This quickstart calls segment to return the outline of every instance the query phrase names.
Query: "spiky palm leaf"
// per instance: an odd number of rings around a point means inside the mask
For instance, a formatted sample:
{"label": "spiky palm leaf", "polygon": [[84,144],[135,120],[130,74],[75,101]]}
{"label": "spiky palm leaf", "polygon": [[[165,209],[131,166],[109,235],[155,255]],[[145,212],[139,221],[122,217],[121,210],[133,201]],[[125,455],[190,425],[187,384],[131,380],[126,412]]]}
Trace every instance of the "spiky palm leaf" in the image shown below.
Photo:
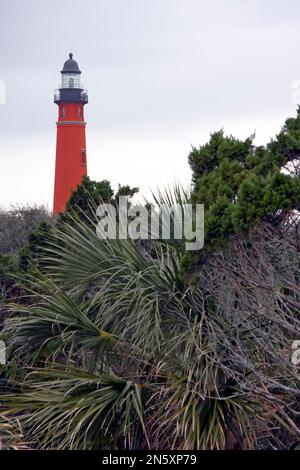
{"label": "spiky palm leaf", "polygon": [[7,404],[15,414],[24,410],[30,410],[22,415],[22,419],[29,435],[34,439],[39,448],[73,449],[114,448],[120,445],[130,449],[137,446],[142,439],[147,440],[144,423],[144,412],[142,402],[143,389],[141,385],[121,379],[112,374],[93,375],[79,368],[67,368],[57,364],[49,368],[37,369],[30,376],[18,401],[17,402],[14,395],[7,395],[5,399]]}
{"label": "spiky palm leaf", "polygon": [[0,450],[25,450],[29,448],[27,443],[25,443],[23,434],[20,423],[16,418],[10,416],[6,413],[0,412]]}

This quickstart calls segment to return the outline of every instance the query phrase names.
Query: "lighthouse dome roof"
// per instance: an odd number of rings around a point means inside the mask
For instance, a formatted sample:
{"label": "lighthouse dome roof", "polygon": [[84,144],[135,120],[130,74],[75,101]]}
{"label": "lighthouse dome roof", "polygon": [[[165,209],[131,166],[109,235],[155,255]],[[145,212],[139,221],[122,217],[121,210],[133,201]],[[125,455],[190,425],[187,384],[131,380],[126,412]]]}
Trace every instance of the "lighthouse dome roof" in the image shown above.
{"label": "lighthouse dome roof", "polygon": [[69,59],[65,62],[62,71],[61,69],[61,73],[75,73],[80,74],[81,72],[79,68],[78,63],[73,59],[73,55],[71,52],[69,55]]}

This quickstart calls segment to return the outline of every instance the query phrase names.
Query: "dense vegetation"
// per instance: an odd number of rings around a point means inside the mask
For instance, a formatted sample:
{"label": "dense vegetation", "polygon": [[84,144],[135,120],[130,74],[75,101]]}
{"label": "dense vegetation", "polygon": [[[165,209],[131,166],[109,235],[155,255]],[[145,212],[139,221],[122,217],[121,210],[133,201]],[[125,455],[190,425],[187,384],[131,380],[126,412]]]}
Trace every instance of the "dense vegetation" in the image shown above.
{"label": "dense vegetation", "polygon": [[8,365],[3,369],[1,441],[5,448],[24,446],[49,449],[226,449],[287,448],[300,438],[298,369],[291,362],[292,342],[300,339],[300,307],[299,220],[300,188],[298,168],[300,153],[300,111],[295,118],[288,119],[279,135],[267,147],[255,147],[252,138],[241,141],[218,132],[212,135],[209,143],[191,152],[189,159],[193,174],[192,192],[188,195],[178,188],[172,193],[158,194],[157,200],[166,204],[192,202],[205,204],[205,247],[198,253],[185,253],[184,244],[163,241],[99,240],[96,234],[95,206],[102,200],[117,203],[119,194],[135,195],[136,188],[122,187],[115,196],[108,182],[95,183],[87,179],[72,196],[68,210],[54,222],[44,221],[29,238],[19,256],[2,257],[0,273],[1,285],[10,285],[3,293],[3,337],[9,348]]}

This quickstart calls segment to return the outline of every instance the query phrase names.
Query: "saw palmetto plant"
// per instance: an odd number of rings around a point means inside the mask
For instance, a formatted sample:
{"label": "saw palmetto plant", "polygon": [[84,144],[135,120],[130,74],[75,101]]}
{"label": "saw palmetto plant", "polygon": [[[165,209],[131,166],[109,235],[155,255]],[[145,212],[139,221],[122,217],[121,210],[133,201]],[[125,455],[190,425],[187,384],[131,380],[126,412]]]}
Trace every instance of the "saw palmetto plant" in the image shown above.
{"label": "saw palmetto plant", "polygon": [[[28,441],[38,449],[217,449],[253,448],[261,437],[269,439],[272,446],[281,445],[274,429],[282,428],[294,438],[300,436],[296,421],[298,389],[297,373],[290,361],[291,340],[300,332],[299,314],[299,266],[293,256],[295,247],[287,241],[283,248],[290,258],[290,271],[288,277],[282,270],[280,254],[260,241],[266,236],[266,228],[252,234],[251,242],[238,238],[228,247],[219,252],[201,270],[202,274],[192,286],[181,273],[181,262],[184,252],[180,245],[157,241],[147,244],[130,240],[98,240],[94,226],[77,219],[71,224],[61,224],[42,255],[41,269],[28,276],[23,286],[27,293],[22,302],[9,306],[10,314],[5,327],[10,360],[18,363],[25,375],[23,380],[10,379],[9,390],[2,399],[2,409],[17,417]],[[166,197],[165,202],[171,204],[173,200]],[[272,263],[272,274],[266,276]],[[259,286],[255,297],[252,291]]]}

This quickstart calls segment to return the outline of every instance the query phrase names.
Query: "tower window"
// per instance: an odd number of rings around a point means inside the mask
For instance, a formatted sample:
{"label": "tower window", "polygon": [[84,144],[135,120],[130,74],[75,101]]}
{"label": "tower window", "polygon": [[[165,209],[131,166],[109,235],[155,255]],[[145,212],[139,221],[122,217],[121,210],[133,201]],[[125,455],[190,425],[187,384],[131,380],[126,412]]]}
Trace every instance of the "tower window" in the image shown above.
{"label": "tower window", "polygon": [[66,107],[62,106],[61,115],[61,117],[65,117],[65,108]]}
{"label": "tower window", "polygon": [[86,166],[86,151],[85,149],[81,149],[80,152],[80,162],[81,166]]}
{"label": "tower window", "polygon": [[80,80],[80,75],[78,74],[66,73],[62,73],[61,88],[79,88],[81,87]]}

